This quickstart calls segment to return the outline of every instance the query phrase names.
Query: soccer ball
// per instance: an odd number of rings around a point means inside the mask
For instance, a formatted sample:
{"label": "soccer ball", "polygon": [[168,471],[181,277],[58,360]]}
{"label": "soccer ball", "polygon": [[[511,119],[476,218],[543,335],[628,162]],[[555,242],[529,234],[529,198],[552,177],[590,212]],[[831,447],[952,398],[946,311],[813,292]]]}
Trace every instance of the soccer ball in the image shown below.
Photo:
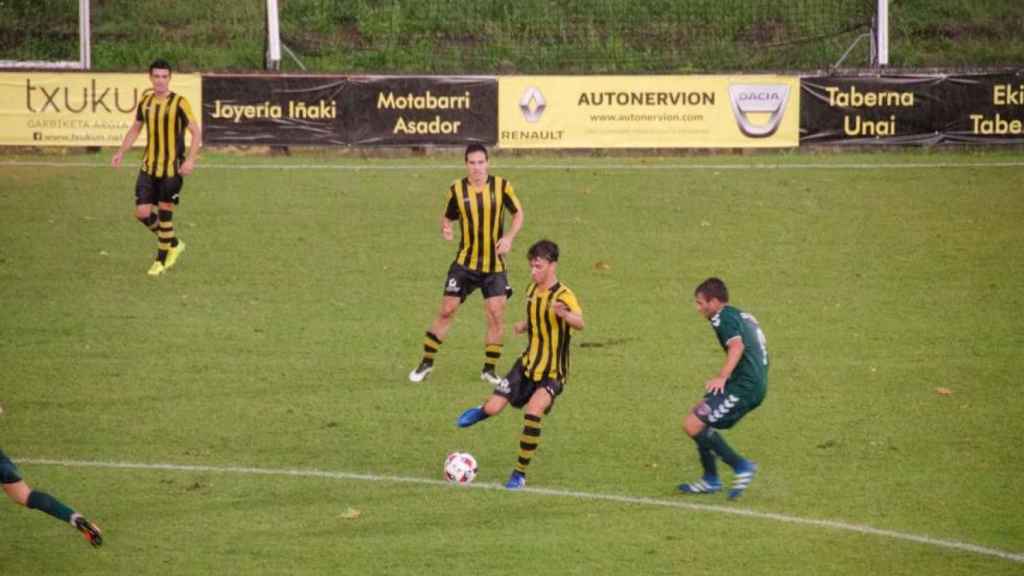
{"label": "soccer ball", "polygon": [[444,476],[447,481],[451,483],[463,485],[471,483],[476,477],[478,466],[476,460],[471,454],[462,452],[453,452],[447,455],[444,465]]}

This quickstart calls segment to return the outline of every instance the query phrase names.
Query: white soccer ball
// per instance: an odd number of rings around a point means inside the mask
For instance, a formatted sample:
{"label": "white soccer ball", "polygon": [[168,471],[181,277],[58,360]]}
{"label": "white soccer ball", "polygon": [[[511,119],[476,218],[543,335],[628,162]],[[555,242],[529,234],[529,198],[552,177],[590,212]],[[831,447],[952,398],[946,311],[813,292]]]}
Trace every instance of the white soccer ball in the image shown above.
{"label": "white soccer ball", "polygon": [[444,477],[448,482],[463,485],[471,483],[476,477],[478,466],[476,460],[471,454],[463,452],[453,452],[447,455],[444,465]]}

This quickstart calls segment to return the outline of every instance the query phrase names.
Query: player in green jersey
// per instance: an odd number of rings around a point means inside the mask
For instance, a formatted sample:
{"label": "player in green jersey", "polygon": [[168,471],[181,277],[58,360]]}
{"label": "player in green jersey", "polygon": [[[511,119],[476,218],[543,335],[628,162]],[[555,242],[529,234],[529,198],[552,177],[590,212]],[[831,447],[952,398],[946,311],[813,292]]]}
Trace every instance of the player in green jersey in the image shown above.
{"label": "player in green jersey", "polygon": [[768,359],[765,337],[755,317],[729,304],[728,290],[721,279],[712,277],[701,283],[695,290],[695,305],[699,313],[709,320],[720,344],[726,353],[726,360],[718,375],[705,383],[706,395],[684,419],[684,430],[696,443],[704,474],[698,481],[678,485],[681,492],[691,494],[706,494],[718,492],[723,488],[717,472],[716,458],[720,458],[734,469],[735,477],[728,498],[734,499],[741,495],[756,475],[757,464],[741,456],[727,444],[719,430],[729,429],[762,403],[766,394]]}
{"label": "player in green jersey", "polygon": [[39,510],[68,523],[81,532],[88,542],[97,547],[102,544],[102,536],[98,527],[57,499],[46,493],[33,489],[22,479],[18,470],[14,463],[0,449],[0,484],[9,498],[16,503],[31,509]]}

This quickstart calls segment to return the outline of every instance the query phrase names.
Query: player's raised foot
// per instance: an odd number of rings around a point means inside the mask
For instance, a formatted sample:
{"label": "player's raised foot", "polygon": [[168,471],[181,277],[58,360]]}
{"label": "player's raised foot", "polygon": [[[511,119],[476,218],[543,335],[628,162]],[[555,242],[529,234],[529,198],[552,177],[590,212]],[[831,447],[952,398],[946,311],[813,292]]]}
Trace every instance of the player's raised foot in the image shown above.
{"label": "player's raised foot", "polygon": [[479,406],[468,409],[461,414],[457,422],[458,427],[463,428],[469,427],[484,419],[488,418],[488,414],[483,410],[482,406]]}
{"label": "player's raised foot", "polygon": [[98,526],[89,521],[81,515],[77,514],[73,517],[73,526],[83,534],[83,536],[92,546],[97,547],[101,546],[103,541],[101,532]]}
{"label": "player's raised foot", "polygon": [[758,468],[757,464],[751,461],[745,461],[735,468],[735,477],[727,498],[731,500],[735,499],[742,495],[754,478],[757,472]]}
{"label": "player's raised foot", "polygon": [[680,484],[677,489],[684,494],[712,494],[722,491],[722,484],[720,480],[717,476],[704,476],[693,482]]}
{"label": "player's raised foot", "polygon": [[155,277],[161,275],[166,271],[166,267],[159,260],[155,260],[149,269],[147,273],[150,276]]}
{"label": "player's raised foot", "polygon": [[513,471],[505,485],[505,488],[511,490],[518,490],[526,487],[526,478],[524,474],[518,471]]}
{"label": "player's raised foot", "polygon": [[414,370],[409,373],[409,381],[416,383],[423,381],[433,369],[433,363],[421,362]]}
{"label": "player's raised foot", "polygon": [[168,270],[174,266],[179,257],[186,249],[186,244],[182,241],[179,240],[177,245],[169,249],[164,265],[164,269]]}
{"label": "player's raised foot", "polygon": [[501,383],[502,379],[495,373],[493,369],[486,369],[481,372],[480,376],[481,380],[486,382],[493,386],[496,386]]}

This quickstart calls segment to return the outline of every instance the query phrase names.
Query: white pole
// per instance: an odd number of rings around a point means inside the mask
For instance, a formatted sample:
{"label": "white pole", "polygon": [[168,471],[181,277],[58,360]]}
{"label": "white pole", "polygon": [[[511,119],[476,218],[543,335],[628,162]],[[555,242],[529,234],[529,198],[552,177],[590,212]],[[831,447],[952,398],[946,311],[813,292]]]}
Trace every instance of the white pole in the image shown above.
{"label": "white pole", "polygon": [[277,0],[267,0],[267,22],[268,48],[266,68],[276,70],[280,68],[281,54],[281,46],[279,28],[279,19],[278,4]]}
{"label": "white pole", "polygon": [[877,0],[877,28],[876,32],[877,62],[877,66],[888,66],[889,62],[889,0]]}
{"label": "white pole", "polygon": [[79,67],[84,70],[91,70],[91,31],[90,0],[79,0],[79,30],[80,48]]}

